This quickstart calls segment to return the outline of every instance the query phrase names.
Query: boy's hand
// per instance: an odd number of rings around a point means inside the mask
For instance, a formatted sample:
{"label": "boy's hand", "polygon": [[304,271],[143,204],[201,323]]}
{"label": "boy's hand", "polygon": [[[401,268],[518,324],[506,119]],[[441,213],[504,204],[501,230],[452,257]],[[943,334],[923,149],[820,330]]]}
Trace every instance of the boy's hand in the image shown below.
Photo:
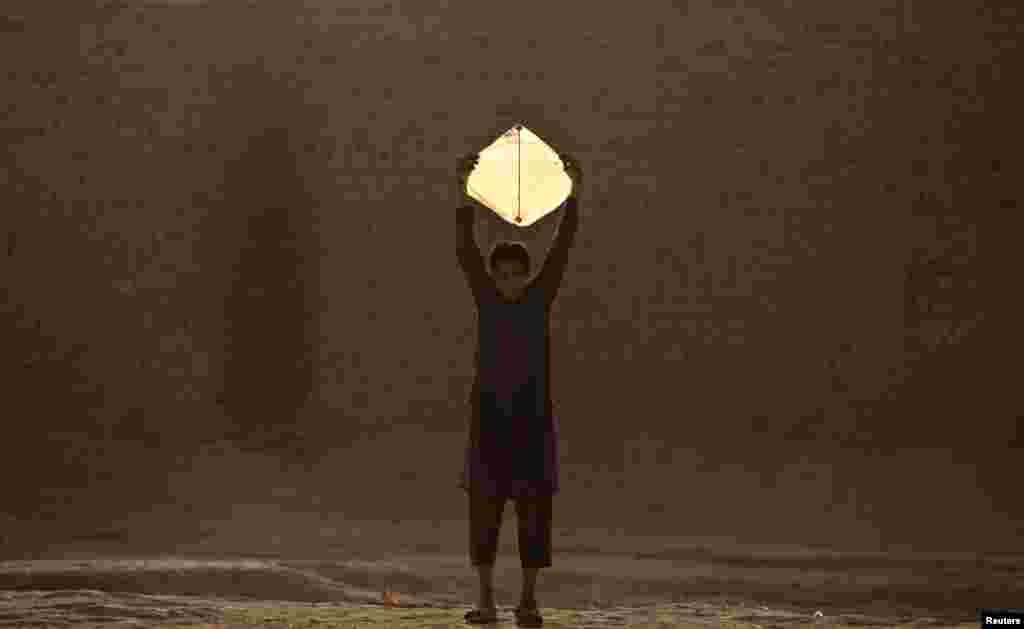
{"label": "boy's hand", "polygon": [[573,181],[574,190],[582,187],[583,181],[583,176],[577,161],[570,154],[558,154],[563,163],[565,171]]}
{"label": "boy's hand", "polygon": [[479,155],[475,153],[470,153],[458,159],[456,168],[457,176],[460,186],[464,186],[470,174],[475,168],[479,160]]}

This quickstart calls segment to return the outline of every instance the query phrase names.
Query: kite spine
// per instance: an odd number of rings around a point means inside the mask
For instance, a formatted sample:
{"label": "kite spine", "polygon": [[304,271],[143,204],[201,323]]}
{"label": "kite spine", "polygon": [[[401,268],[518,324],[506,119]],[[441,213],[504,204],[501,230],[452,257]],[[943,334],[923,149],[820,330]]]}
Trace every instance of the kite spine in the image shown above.
{"label": "kite spine", "polygon": [[522,127],[518,125],[517,132],[517,210],[517,223],[522,221],[521,214],[521,149],[522,145],[521,134]]}

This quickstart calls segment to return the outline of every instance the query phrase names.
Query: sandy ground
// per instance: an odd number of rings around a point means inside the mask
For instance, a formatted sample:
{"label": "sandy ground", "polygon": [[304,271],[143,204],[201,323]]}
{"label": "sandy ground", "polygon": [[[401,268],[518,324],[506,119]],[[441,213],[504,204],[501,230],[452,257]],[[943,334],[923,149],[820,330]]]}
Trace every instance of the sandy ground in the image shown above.
{"label": "sandy ground", "polygon": [[[461,617],[467,607],[440,603],[400,603],[398,607],[367,603],[299,603],[287,601],[258,601],[207,597],[110,593],[94,590],[7,591],[0,595],[0,626],[29,627],[204,627],[208,628],[253,627],[280,629],[300,627],[319,628],[389,627],[415,629],[466,626]],[[693,602],[635,607],[596,607],[584,610],[544,609],[545,626],[554,629],[584,627],[597,629],[636,627],[658,628],[737,627],[826,627],[830,628],[900,626],[914,627],[937,626],[975,627],[975,623],[950,624],[930,619],[900,622],[854,615],[832,618],[817,618],[738,604]],[[499,622],[489,626],[503,628],[515,626],[512,608],[499,605]]]}
{"label": "sandy ground", "polygon": [[[234,508],[222,518],[187,516],[172,508],[121,521],[97,516],[97,529],[81,530],[81,520],[4,521],[6,543],[0,543],[0,627],[183,626],[264,627],[337,627],[384,626],[416,628],[463,626],[462,616],[474,599],[476,582],[465,551],[465,521],[364,521],[304,513],[282,514],[269,507]],[[541,572],[537,593],[548,627],[612,627],[977,626],[977,608],[1012,608],[1024,599],[1024,553],[1001,554],[843,551],[797,546],[743,545],[729,538],[640,537],[596,529],[557,530],[553,566]],[[507,515],[494,577],[503,626],[514,626],[511,608],[517,600],[520,580],[512,514]],[[399,607],[382,605],[383,590],[397,591]]]}
{"label": "sandy ground", "polygon": [[[398,555],[386,559],[326,558],[94,557],[80,551],[78,557],[0,561],[0,626],[27,627],[199,626],[248,627],[335,627],[384,626],[417,628],[460,626],[475,584],[464,557],[426,554]],[[542,573],[539,594],[548,627],[615,627],[976,626],[976,607],[1005,607],[1021,599],[1020,561],[999,563],[1017,588],[1004,594],[977,596],[993,588],[993,580],[971,586],[966,567],[946,558],[939,568],[888,558],[833,559],[786,556],[716,556],[707,549],[677,549],[660,558],[563,552],[555,567]],[[516,601],[518,578],[515,555],[501,555],[496,572],[497,597],[502,614],[501,626],[514,626],[511,605]],[[398,593],[398,606],[383,605],[381,592],[387,588]],[[943,572],[954,577],[943,584],[935,579]],[[994,563],[988,564],[989,574],[995,574]]]}

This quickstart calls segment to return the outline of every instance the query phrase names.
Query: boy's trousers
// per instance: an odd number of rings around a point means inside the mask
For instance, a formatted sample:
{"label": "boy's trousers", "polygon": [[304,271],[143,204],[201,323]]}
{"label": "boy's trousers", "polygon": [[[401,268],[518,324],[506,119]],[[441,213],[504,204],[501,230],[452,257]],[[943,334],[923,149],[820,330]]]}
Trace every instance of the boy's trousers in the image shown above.
{"label": "boy's trousers", "polygon": [[505,502],[509,500],[514,502],[517,516],[519,556],[522,568],[544,568],[552,566],[552,495],[544,494],[537,496],[491,496],[472,491],[468,492],[470,511],[470,557],[473,565],[494,565],[496,557]]}

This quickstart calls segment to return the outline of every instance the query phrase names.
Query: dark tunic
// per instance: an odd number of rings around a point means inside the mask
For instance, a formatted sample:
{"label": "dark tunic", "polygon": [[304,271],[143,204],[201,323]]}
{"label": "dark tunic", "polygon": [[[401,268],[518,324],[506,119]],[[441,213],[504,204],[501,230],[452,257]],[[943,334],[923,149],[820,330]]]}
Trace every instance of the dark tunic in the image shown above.
{"label": "dark tunic", "polygon": [[476,371],[470,403],[471,409],[469,432],[460,487],[492,496],[557,494],[559,490],[558,423],[553,413],[550,392],[549,313],[563,276],[578,223],[576,200],[572,197],[565,203],[565,215],[550,253],[539,274],[518,302],[508,303],[501,300],[473,238],[474,208],[465,207],[458,209],[457,232],[457,258],[472,290],[478,311],[478,342],[476,354]]}

